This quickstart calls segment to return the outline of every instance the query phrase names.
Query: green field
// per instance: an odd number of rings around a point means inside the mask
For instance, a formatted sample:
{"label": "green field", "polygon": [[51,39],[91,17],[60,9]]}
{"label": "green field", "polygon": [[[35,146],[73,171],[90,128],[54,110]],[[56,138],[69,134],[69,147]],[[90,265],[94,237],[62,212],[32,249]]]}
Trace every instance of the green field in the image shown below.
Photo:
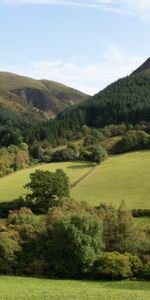
{"label": "green field", "polygon": [[29,177],[30,173],[35,172],[36,169],[54,171],[61,168],[62,169],[66,172],[70,179],[71,184],[72,183],[74,182],[85,175],[85,174],[89,172],[91,168],[93,168],[94,164],[92,163],[78,162],[67,162],[63,163],[54,163],[46,164],[35,166],[32,168],[27,169],[19,171],[7,176],[0,179],[0,201],[10,201],[17,198],[17,197],[26,195],[28,191],[23,188],[24,185],[29,181]]}
{"label": "green field", "polygon": [[[111,157],[103,163],[95,168],[92,172],[71,190],[71,194],[74,199],[78,201],[84,200],[89,202],[91,205],[96,206],[103,202],[111,203],[116,206],[117,206],[123,198],[125,200],[129,208],[139,208],[150,209],[150,151],[143,151],[139,152],[134,152],[122,155],[118,155]],[[64,170],[68,174],[71,184],[80,178],[81,178],[93,168],[94,164],[81,162],[67,162],[63,163],[55,163],[45,164],[17,172],[1,179],[0,180],[0,201],[9,201],[16,198],[21,195],[25,195],[27,191],[22,188],[29,180],[29,174],[37,169],[54,171],[55,169],[60,168]]]}
{"label": "green field", "polygon": [[86,281],[56,280],[40,279],[26,278],[12,277],[0,276],[0,299],[5,300],[69,300],[150,300],[150,286],[149,282],[132,282],[128,281],[116,282]]}
{"label": "green field", "polygon": [[146,225],[150,225],[150,217],[141,217],[139,218],[134,218],[134,219],[136,223],[137,224],[141,226],[141,227],[145,227]]}
{"label": "green field", "polygon": [[129,208],[141,208],[150,209],[150,151],[140,151],[111,157],[102,164],[96,168],[93,172],[72,190],[72,194],[75,200],[85,200],[94,206],[99,204],[101,202],[107,202],[111,203],[116,206],[117,206],[123,198],[125,200]]}

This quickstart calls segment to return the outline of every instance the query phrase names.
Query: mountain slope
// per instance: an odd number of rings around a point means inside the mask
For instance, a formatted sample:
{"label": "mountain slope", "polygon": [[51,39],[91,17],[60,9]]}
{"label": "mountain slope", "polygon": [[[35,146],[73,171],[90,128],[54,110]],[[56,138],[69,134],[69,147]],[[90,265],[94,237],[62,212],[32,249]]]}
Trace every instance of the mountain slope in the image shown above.
{"label": "mountain slope", "polygon": [[102,127],[106,125],[113,124],[118,124],[123,122],[128,123],[135,124],[142,121],[150,122],[150,77],[149,66],[150,60],[148,60],[148,65],[146,64],[147,67],[141,72],[136,73],[119,80],[110,85],[102,91],[87,101],[70,108],[59,114],[56,120],[59,124],[63,124],[64,131],[66,126],[66,128],[72,130],[74,134],[81,126],[85,124],[92,127]]}
{"label": "mountain slope", "polygon": [[67,107],[71,105],[79,103],[87,99],[89,96],[83,93],[59,83],[51,81],[45,80],[36,80],[26,77],[20,76],[15,74],[4,72],[0,72],[0,105],[8,108],[13,111],[14,110],[19,112],[24,111],[22,112],[27,112],[32,110],[32,113],[35,113],[39,111],[47,113],[49,115],[55,115],[62,111]]}
{"label": "mountain slope", "polygon": [[150,72],[150,56],[143,64],[132,73],[133,75],[138,74],[142,72]]}

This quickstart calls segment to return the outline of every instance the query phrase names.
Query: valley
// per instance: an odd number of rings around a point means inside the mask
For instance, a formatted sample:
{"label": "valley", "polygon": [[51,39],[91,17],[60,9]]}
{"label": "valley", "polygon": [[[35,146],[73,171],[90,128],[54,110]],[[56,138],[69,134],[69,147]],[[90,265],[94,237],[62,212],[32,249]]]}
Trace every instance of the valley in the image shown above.
{"label": "valley", "polygon": [[1,44],[0,67],[0,300],[150,300],[150,52],[149,32],[150,28],[150,1],[145,0],[0,0],[0,29]]}
{"label": "valley", "polygon": [[[149,191],[150,173],[150,120],[149,116],[150,102],[150,78],[149,74],[150,64],[149,58],[147,62],[129,76],[115,82],[91,98],[84,94],[60,84],[45,80],[35,80],[10,73],[0,73],[0,248],[0,273],[5,276],[0,276],[0,296],[4,299],[16,300],[31,299],[77,299],[96,299],[131,300],[149,300],[149,289],[146,281],[150,278],[149,250],[150,246],[150,195]],[[14,275],[41,277],[43,279],[36,279],[20,277]],[[140,284],[137,280],[143,280]],[[129,280],[134,279],[134,283]],[[5,288],[6,284],[9,291]]]}

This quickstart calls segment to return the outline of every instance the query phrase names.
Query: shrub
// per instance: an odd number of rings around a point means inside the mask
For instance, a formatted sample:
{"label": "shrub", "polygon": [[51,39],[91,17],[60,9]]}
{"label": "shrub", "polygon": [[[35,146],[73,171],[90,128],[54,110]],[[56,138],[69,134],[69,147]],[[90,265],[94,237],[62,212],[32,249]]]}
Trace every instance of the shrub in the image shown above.
{"label": "shrub", "polygon": [[49,262],[49,272],[54,274],[59,277],[74,278],[78,278],[84,274],[92,265],[96,257],[101,251],[103,247],[102,236],[102,228],[101,224],[97,218],[88,214],[75,214],[55,222],[53,227],[48,230],[47,240],[45,252],[47,261]]}
{"label": "shrub", "polygon": [[24,223],[27,224],[32,224],[34,220],[34,215],[30,209],[28,208],[23,207],[18,210],[10,211],[7,219],[7,224],[20,225]]}
{"label": "shrub", "polygon": [[14,269],[17,263],[17,254],[20,250],[21,249],[17,241],[17,240],[14,239],[9,237],[9,235],[1,233],[0,236],[0,273],[7,274],[9,274],[14,271]]}
{"label": "shrub", "polygon": [[91,159],[92,161],[97,163],[99,164],[106,159],[107,159],[108,155],[107,151],[102,147],[100,146],[96,146],[94,147],[93,147],[91,155]]}
{"label": "shrub", "polygon": [[108,253],[106,252],[98,257],[94,264],[93,269],[92,267],[94,277],[97,279],[101,279],[102,278],[114,280],[115,279],[123,279],[127,278],[132,277],[133,273],[132,272],[130,263],[129,258],[126,254],[121,254],[117,252],[112,252]]}

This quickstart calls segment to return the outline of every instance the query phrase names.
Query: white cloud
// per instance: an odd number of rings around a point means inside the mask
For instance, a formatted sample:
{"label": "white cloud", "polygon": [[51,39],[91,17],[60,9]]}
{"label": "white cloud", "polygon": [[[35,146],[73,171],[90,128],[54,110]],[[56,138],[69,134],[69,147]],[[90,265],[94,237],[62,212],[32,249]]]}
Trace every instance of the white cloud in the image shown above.
{"label": "white cloud", "polygon": [[59,5],[72,6],[93,9],[98,9],[104,11],[122,14],[131,14],[129,10],[127,11],[124,7],[123,9],[119,6],[121,5],[117,5],[117,1],[113,0],[69,0],[0,0],[0,4],[11,5],[23,5],[27,4],[38,5]]}
{"label": "white cloud", "polygon": [[100,58],[98,62],[87,63],[81,59],[77,60],[67,61],[59,60],[55,61],[45,60],[24,65],[6,66],[0,65],[0,70],[8,71],[31,77],[38,79],[43,78],[63,83],[70,86],[85,92],[89,94],[94,94],[101,90],[109,84],[118,79],[129,74],[142,63],[145,59],[145,57],[140,57],[135,55],[131,55],[126,53],[121,49],[113,45],[109,44],[108,47],[109,51],[105,52],[105,54]]}
{"label": "white cloud", "polygon": [[117,13],[122,14],[134,15],[139,17],[142,18],[149,18],[150,16],[150,0],[0,0],[0,4],[11,5],[23,5],[27,4],[40,5],[59,5],[72,6],[86,8],[97,9],[105,11]]}
{"label": "white cloud", "polygon": [[[149,18],[150,16],[150,0],[126,0],[128,10],[132,11],[134,14],[143,18],[144,17]],[[124,2],[126,1],[121,1]]]}

